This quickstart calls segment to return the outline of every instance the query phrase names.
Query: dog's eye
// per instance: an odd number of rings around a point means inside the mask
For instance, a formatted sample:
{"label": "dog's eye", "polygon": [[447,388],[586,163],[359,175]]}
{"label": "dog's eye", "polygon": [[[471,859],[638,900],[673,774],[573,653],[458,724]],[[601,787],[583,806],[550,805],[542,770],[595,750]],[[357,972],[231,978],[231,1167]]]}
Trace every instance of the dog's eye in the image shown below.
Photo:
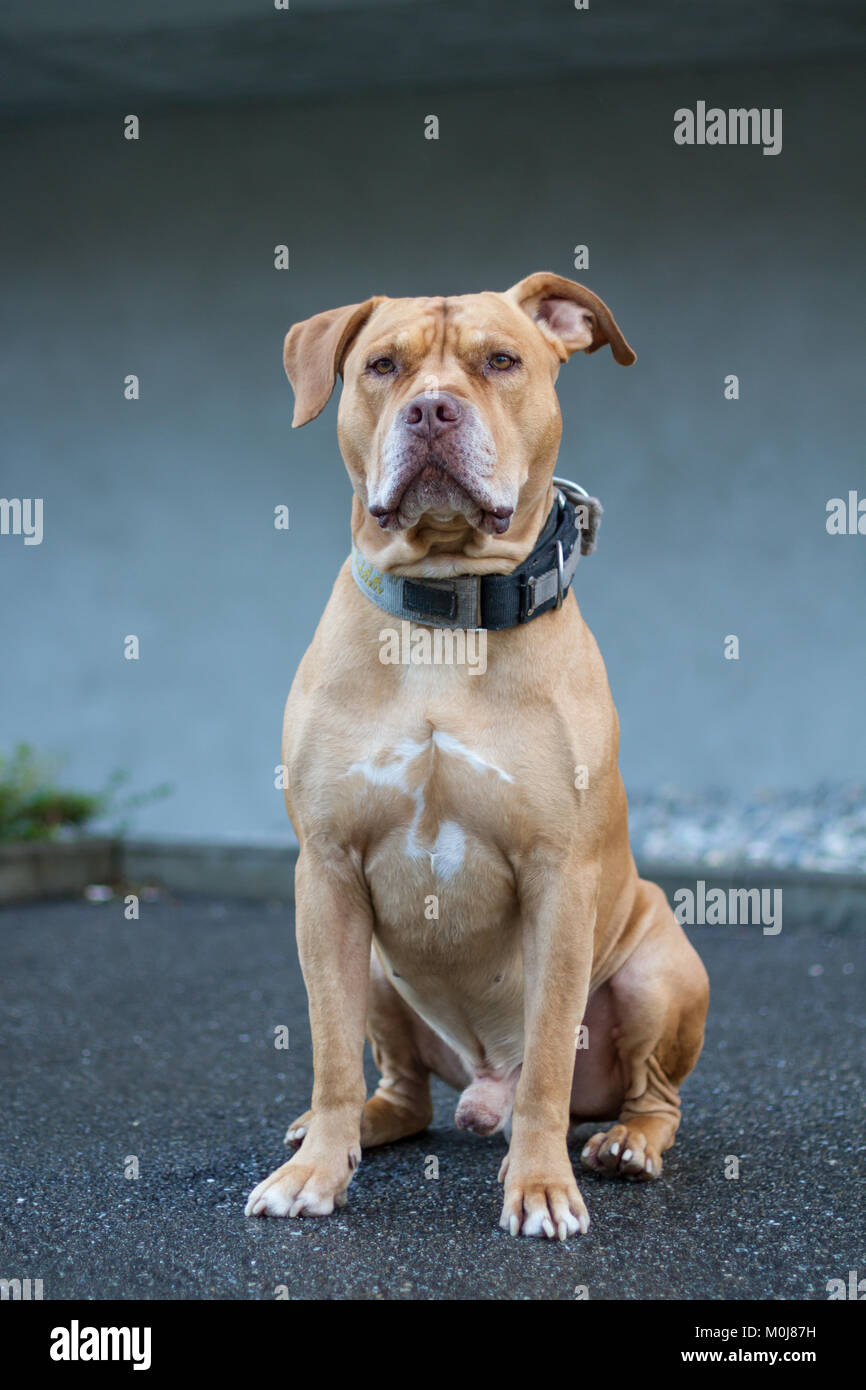
{"label": "dog's eye", "polygon": [[387,357],[382,357],[370,363],[370,369],[380,375],[385,375],[390,373],[395,369],[395,364],[393,360]]}
{"label": "dog's eye", "polygon": [[489,359],[490,365],[498,371],[506,371],[515,365],[516,359],[506,352],[499,352],[491,355]]}

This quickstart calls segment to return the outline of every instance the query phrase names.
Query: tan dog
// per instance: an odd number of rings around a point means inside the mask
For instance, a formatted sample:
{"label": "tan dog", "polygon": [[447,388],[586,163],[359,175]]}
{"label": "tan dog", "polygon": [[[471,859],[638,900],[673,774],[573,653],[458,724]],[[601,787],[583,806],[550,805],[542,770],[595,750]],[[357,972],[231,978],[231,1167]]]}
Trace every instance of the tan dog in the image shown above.
{"label": "tan dog", "polygon": [[[425,582],[456,576],[509,575],[529,557],[554,507],[553,471],[562,429],[554,383],[563,360],[608,344],[621,365],[635,358],[607,307],[585,287],[539,272],[504,293],[394,300],[382,297],[324,313],[291,328],[284,361],[296,397],[295,427],[318,416],[343,373],[337,433],[355,494],[351,519],[358,575],[347,560],[291,690],[285,714],[283,760],[288,769],[287,805],[301,845],[296,884],[298,946],[309,999],[315,1073],[311,1110],[292,1124],[286,1139],[300,1150],[250,1194],[248,1215],[325,1215],[342,1203],[363,1149],[421,1132],[431,1121],[430,1072],[462,1091],[456,1123],[486,1135],[511,1125],[501,1222],[512,1234],[566,1236],[589,1226],[566,1146],[570,1122],[617,1120],[589,1140],[580,1156],[588,1169],[639,1179],[658,1177],[681,1118],[678,1089],[700,1055],[708,996],[706,973],[657,886],[638,878],[628,842],[626,798],[617,766],[618,724],[602,659],[571,592],[533,618],[488,634],[486,674],[456,664],[383,664],[381,634],[390,622],[373,600],[401,575]],[[362,1062],[365,1028],[383,1077],[367,1101]]]}

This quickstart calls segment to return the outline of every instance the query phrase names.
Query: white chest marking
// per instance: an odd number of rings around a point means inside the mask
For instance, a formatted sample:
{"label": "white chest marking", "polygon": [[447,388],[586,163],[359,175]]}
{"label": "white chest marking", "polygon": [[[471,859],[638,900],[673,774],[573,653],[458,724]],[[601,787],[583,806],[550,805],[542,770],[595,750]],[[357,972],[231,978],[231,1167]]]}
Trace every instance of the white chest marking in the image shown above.
{"label": "white chest marking", "polygon": [[[360,772],[371,785],[394,787],[410,796],[414,804],[414,812],[406,834],[405,854],[412,860],[429,857],[432,868],[437,877],[447,881],[455,876],[462,866],[465,858],[466,834],[456,821],[443,821],[439,826],[432,849],[420,843],[418,832],[425,809],[425,781],[413,791],[409,787],[408,768],[423,752],[431,750],[428,741],[404,740],[390,752],[390,761],[384,764],[374,762],[371,757],[353,763],[344,775]],[[433,731],[432,744],[441,752],[462,758],[475,770],[482,773],[495,773],[502,781],[513,782],[512,776],[467,748],[452,736],[441,731]]]}
{"label": "white chest marking", "polygon": [[411,740],[405,740],[391,751],[392,761],[383,765],[374,763],[371,757],[354,763],[346,770],[345,777],[359,771],[372,785],[393,786],[409,793],[407,774],[409,764],[417,758],[427,745]]}
{"label": "white chest marking", "polygon": [[439,826],[433,850],[428,852],[433,870],[436,876],[446,881],[451,879],[462,867],[465,855],[466,835],[458,823],[451,821],[445,821]]}
{"label": "white chest marking", "polygon": [[441,751],[464,758],[476,771],[491,771],[496,773],[499,778],[507,782],[513,782],[513,777],[502,769],[480,757],[448,733],[436,730],[433,734],[433,742]]}

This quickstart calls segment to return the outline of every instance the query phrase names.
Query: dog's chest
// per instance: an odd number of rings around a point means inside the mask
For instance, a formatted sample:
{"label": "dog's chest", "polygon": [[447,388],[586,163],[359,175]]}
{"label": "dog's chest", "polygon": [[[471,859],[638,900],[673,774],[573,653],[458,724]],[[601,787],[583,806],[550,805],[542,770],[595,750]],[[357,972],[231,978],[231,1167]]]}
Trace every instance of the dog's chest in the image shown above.
{"label": "dog's chest", "polygon": [[344,779],[359,794],[357,812],[366,816],[364,869],[373,908],[376,943],[392,984],[418,1013],[474,1065],[487,1056],[514,1066],[520,1055],[522,980],[515,883],[509,848],[520,779],[488,742],[479,747],[448,730],[428,726],[351,764]]}
{"label": "dog's chest", "polygon": [[418,874],[424,882],[453,883],[474,866],[501,839],[516,789],[516,778],[501,755],[479,749],[447,730],[426,723],[391,742],[385,740],[351,763],[343,774],[347,794],[354,798],[355,812],[363,824],[368,876],[402,867],[404,873]]}

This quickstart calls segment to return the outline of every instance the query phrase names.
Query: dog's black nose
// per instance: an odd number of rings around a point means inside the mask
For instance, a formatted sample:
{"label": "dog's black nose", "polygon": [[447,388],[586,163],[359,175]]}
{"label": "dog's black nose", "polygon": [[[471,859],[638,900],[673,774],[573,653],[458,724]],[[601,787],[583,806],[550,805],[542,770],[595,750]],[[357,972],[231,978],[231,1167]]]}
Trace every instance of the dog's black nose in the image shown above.
{"label": "dog's black nose", "polygon": [[453,428],[460,422],[463,414],[463,407],[457,398],[450,393],[441,391],[429,396],[422,394],[417,396],[405,407],[404,420],[406,426],[413,434],[433,439]]}

